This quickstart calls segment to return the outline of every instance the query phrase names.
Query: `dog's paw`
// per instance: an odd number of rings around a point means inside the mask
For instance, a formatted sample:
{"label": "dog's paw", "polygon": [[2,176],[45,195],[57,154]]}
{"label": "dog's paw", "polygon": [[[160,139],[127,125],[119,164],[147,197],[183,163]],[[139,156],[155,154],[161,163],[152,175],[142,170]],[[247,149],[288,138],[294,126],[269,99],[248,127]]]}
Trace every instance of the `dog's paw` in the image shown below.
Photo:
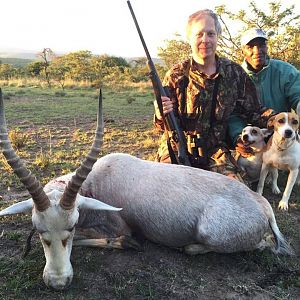
{"label": "dog's paw", "polygon": [[288,203],[282,200],[279,202],[278,209],[287,211],[288,209]]}
{"label": "dog's paw", "polygon": [[272,186],[272,190],[273,194],[280,194],[281,192],[278,186],[276,185],[277,186]]}

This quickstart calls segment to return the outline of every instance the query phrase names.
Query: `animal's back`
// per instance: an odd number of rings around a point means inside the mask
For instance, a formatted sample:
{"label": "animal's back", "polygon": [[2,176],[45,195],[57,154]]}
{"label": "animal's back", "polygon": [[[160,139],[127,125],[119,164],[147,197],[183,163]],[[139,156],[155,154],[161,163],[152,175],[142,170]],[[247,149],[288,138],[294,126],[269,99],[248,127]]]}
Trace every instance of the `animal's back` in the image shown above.
{"label": "animal's back", "polygon": [[[119,214],[131,228],[141,233],[150,240],[170,246],[177,247],[202,240],[215,245],[216,248],[232,244],[243,249],[238,250],[247,250],[257,240],[247,243],[247,235],[256,236],[259,242],[268,228],[268,220],[260,203],[255,199],[259,196],[244,185],[223,175],[198,169],[182,166],[164,164],[141,160],[132,156],[123,154],[110,154],[98,160],[82,187],[83,194],[98,199],[114,206],[124,208]],[[224,252],[224,248],[219,250]]]}

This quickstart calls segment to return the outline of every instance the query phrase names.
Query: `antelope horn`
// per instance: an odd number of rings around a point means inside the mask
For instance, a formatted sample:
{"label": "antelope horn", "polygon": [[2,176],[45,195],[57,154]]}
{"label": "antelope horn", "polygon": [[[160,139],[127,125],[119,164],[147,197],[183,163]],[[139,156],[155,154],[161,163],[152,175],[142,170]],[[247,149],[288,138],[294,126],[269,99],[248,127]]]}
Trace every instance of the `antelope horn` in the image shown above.
{"label": "antelope horn", "polygon": [[4,110],[4,106],[2,94],[2,90],[0,88],[0,144],[3,149],[3,153],[8,163],[30,194],[34,202],[36,209],[41,212],[45,210],[50,206],[50,202],[40,183],[25,166],[22,162],[20,158],[14,150],[8,137],[7,128]]}
{"label": "antelope horn", "polygon": [[87,156],[84,160],[81,165],[76,171],[69,182],[66,188],[60,201],[60,205],[63,209],[68,210],[72,209],[74,207],[76,196],[83,182],[91,171],[93,166],[96,161],[101,149],[103,142],[103,130],[104,126],[103,124],[102,101],[102,93],[100,88],[98,105],[97,126],[94,139],[93,144]]}

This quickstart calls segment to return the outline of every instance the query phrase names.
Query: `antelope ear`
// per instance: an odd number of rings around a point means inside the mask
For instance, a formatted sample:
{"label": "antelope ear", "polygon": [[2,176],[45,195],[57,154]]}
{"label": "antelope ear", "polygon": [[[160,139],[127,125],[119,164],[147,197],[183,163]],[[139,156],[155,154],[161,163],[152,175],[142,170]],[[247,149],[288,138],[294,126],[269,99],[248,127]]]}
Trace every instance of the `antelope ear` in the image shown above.
{"label": "antelope ear", "polygon": [[117,208],[109,205],[105,203],[93,198],[85,197],[79,194],[77,194],[77,198],[78,208],[81,209],[103,210],[107,210],[118,211],[122,210],[122,208]]}
{"label": "antelope ear", "polygon": [[33,200],[31,199],[27,199],[29,200],[22,201],[12,205],[1,211],[0,212],[0,216],[12,215],[22,213],[28,213],[32,211],[33,205]]}

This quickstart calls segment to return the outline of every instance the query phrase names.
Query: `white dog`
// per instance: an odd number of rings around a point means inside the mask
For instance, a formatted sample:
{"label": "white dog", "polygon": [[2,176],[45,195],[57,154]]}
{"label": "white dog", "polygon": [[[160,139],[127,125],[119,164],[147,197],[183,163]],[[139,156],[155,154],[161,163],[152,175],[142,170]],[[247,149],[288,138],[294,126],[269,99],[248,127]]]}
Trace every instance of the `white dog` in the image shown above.
{"label": "white dog", "polygon": [[259,180],[262,163],[262,159],[263,151],[265,150],[266,146],[265,138],[272,134],[272,131],[265,128],[261,129],[259,127],[251,126],[246,126],[242,131],[241,135],[241,139],[243,146],[247,149],[251,149],[252,154],[248,154],[247,156],[243,156],[241,153],[237,159],[237,163],[242,170],[246,172],[248,181],[251,183],[257,182]]}
{"label": "white dog", "polygon": [[281,113],[271,118],[268,122],[268,127],[273,128],[274,132],[267,145],[267,149],[263,154],[263,162],[259,182],[257,188],[257,193],[262,194],[264,185],[265,179],[269,171],[272,172],[272,189],[273,193],[278,194],[280,193],[277,183],[278,173],[278,169],[290,171],[289,172],[287,183],[281,200],[278,207],[279,209],[288,210],[288,202],[291,192],[297,179],[299,185],[300,183],[299,170],[300,164],[300,140],[298,132],[299,130],[299,117],[296,113],[293,112],[289,113]]}

